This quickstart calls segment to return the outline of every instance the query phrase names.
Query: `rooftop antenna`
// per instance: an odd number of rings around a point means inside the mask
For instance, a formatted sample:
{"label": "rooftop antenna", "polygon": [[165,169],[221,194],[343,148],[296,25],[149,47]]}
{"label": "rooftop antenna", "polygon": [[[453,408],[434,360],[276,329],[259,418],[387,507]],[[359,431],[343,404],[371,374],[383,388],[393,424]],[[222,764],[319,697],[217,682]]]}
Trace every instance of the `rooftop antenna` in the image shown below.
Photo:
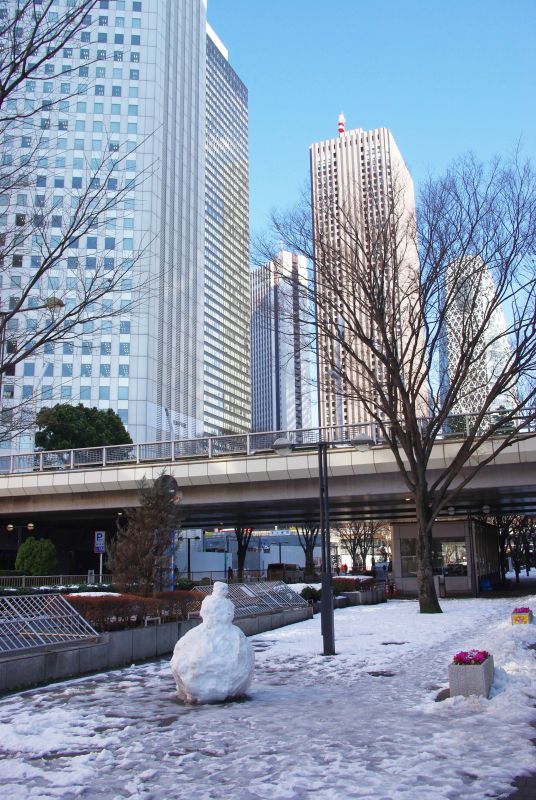
{"label": "rooftop antenna", "polygon": [[343,113],[342,112],[339,116],[338,121],[338,131],[339,135],[341,135],[345,133],[345,123],[346,121]]}

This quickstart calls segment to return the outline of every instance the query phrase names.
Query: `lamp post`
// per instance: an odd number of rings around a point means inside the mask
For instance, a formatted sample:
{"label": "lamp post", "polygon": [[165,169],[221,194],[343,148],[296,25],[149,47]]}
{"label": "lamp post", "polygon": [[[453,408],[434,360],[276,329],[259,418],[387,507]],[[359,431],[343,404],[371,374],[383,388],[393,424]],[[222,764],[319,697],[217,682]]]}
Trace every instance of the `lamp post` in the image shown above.
{"label": "lamp post", "polygon": [[192,537],[189,536],[185,537],[179,537],[179,541],[183,541],[185,539],[187,543],[187,569],[188,579],[191,580],[191,544],[192,538],[195,540],[199,540],[202,538],[199,536]]}
{"label": "lamp post", "polygon": [[[335,647],[332,580],[331,559],[330,522],[329,488],[328,483],[328,448],[333,446],[335,442],[319,440],[318,444],[319,494],[320,503],[319,512],[319,525],[321,537],[321,550],[322,554],[321,577],[322,594],[321,601],[321,629],[323,640],[323,655],[335,655]],[[272,446],[275,452],[281,455],[288,456],[293,452],[293,443],[283,436],[274,441]],[[368,434],[363,433],[346,443],[364,452],[375,442]]]}
{"label": "lamp post", "polygon": [[279,542],[277,543],[279,550],[279,563],[283,563],[282,560],[282,546],[287,545],[290,543],[287,541],[283,541],[285,542]]}

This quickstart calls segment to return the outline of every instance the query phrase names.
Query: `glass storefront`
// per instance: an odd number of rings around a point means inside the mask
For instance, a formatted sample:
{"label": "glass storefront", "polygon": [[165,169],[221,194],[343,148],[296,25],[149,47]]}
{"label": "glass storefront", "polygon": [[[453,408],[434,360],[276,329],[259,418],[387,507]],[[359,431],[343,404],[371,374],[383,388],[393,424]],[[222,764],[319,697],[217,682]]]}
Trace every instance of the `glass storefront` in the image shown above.
{"label": "glass storefront", "polygon": [[[467,576],[467,557],[465,540],[454,538],[439,538],[433,540],[432,549],[433,570],[434,574],[440,574],[448,576]],[[400,538],[401,565],[402,577],[415,577],[417,569],[416,548],[416,538]]]}

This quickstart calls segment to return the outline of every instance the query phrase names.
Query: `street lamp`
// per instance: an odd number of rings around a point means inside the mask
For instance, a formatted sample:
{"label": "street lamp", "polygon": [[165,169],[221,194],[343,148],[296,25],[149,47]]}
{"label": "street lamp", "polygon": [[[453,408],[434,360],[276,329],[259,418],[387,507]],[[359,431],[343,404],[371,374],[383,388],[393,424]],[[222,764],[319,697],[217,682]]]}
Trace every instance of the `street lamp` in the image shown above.
{"label": "street lamp", "polygon": [[[333,446],[336,442],[324,441],[319,441],[317,445],[318,451],[319,481],[319,498],[320,502],[319,513],[319,525],[321,537],[321,551],[322,555],[321,578],[322,595],[321,600],[321,629],[323,640],[323,655],[335,655],[332,575],[331,564],[330,517],[328,475],[328,448]],[[283,436],[274,441],[272,446],[275,452],[281,455],[288,456],[293,452],[293,443]],[[361,451],[366,451],[374,442],[372,438],[366,434],[360,434],[349,443]]]}
{"label": "street lamp", "polygon": [[279,550],[279,562],[280,564],[283,563],[282,560],[282,547],[283,545],[287,545],[290,543],[287,541],[283,541],[285,542],[279,542],[277,543]]}
{"label": "street lamp", "polygon": [[[330,442],[318,441],[319,491],[320,507],[319,507],[322,561],[321,568],[321,629],[323,640],[323,655],[335,655],[333,603],[331,564],[331,554],[329,508],[328,472],[327,452]],[[276,453],[286,456],[291,454],[293,450],[293,445],[291,441],[282,437],[274,441],[273,448]]]}
{"label": "street lamp", "polygon": [[202,538],[199,536],[191,537],[179,537],[179,541],[183,541],[185,539],[187,543],[187,569],[188,579],[191,580],[191,544],[192,538],[195,540],[199,540]]}

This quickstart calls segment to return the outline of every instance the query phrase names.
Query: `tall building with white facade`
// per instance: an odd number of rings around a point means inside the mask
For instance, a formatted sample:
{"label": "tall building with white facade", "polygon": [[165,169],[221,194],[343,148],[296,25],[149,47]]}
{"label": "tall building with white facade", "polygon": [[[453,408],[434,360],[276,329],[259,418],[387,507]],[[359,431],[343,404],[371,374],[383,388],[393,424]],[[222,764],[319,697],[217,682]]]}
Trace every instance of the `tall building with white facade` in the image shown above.
{"label": "tall building with white facade", "polygon": [[[42,352],[18,365],[12,381],[4,377],[3,391],[32,400],[35,410],[61,402],[115,409],[136,441],[189,437],[220,426],[248,428],[249,399],[244,363],[247,351],[247,281],[242,260],[247,249],[247,94],[211,38],[207,55],[206,0],[100,0],[77,37],[51,62],[45,64],[37,81],[27,82],[25,102],[39,111],[32,120],[36,132],[13,128],[7,146],[18,159],[29,135],[42,150],[30,186],[16,198],[27,207],[51,207],[58,211],[49,224],[63,226],[76,196],[95,180],[93,169],[100,163],[116,161],[107,188],[124,193],[119,206],[79,239],[73,240],[57,270],[50,274],[48,291],[69,307],[76,290],[100,270],[112,269],[122,262],[128,270],[118,289],[101,302],[110,316],[86,323],[77,340],[46,346]],[[20,257],[29,275],[41,252],[29,245]],[[28,449],[34,445],[31,433],[14,441],[13,448]],[[64,14],[71,0],[56,0],[53,13]],[[205,142],[211,178],[205,181]],[[205,214],[214,218],[205,240]],[[65,99],[51,106],[46,98],[59,96]],[[210,106],[207,120],[207,71]],[[13,219],[22,209],[12,206]],[[236,368],[237,349],[242,359]],[[222,391],[224,407],[217,402]]]}
{"label": "tall building with white facade", "polygon": [[[340,287],[348,281],[348,272],[341,268],[341,264],[349,264],[356,255],[355,248],[357,239],[365,248],[369,232],[381,228],[391,215],[410,220],[416,215],[412,179],[391,133],[386,127],[367,131],[360,129],[346,131],[342,114],[339,120],[339,136],[313,144],[310,149],[315,260],[318,264],[323,258],[323,269],[330,271]],[[317,313],[325,315],[319,326],[318,347],[319,390],[319,416],[322,427],[370,423],[371,416],[350,385],[357,386],[368,393],[367,370],[375,371],[381,381],[380,368],[373,356],[359,345],[367,367],[359,367],[336,341],[341,334],[331,337],[326,332],[329,326],[340,327],[339,319],[334,319],[336,302],[334,296],[328,303],[319,302]],[[407,275],[418,268],[418,256],[415,248],[407,241]],[[354,307],[365,329],[371,325],[357,296]],[[322,288],[317,268],[317,293],[330,290]],[[346,286],[350,298],[357,290],[355,284]],[[348,385],[343,385],[343,375],[351,376]],[[320,243],[325,243],[326,251],[320,252]],[[370,394],[370,401],[374,406],[375,398]],[[401,325],[399,335],[404,335]]]}
{"label": "tall building with white facade", "polygon": [[283,250],[275,260],[254,269],[250,274],[251,284],[252,397],[252,431],[293,430],[312,427],[313,410],[312,397],[315,392],[313,358],[311,350],[311,333],[300,321],[301,314],[300,305],[303,301],[308,279],[306,258]]}
{"label": "tall building with white facade", "polygon": [[[457,393],[457,398],[452,410],[452,414],[475,414],[481,411],[498,378],[504,374],[512,356],[512,350],[507,334],[508,326],[503,310],[497,303],[494,280],[487,266],[479,256],[473,257],[468,256],[446,265],[445,290],[450,296],[445,312],[444,334],[441,341],[441,374],[444,380],[443,393],[457,380],[464,358],[463,354],[468,342],[476,337],[478,342],[469,367]],[[491,403],[489,411],[513,408],[515,403],[515,385],[510,390],[498,393]]]}
{"label": "tall building with white facade", "polygon": [[204,327],[204,431],[210,435],[249,431],[251,426],[249,282],[249,180],[248,157],[248,91],[229,63],[227,50],[208,25],[207,29],[206,112],[206,181]]}

